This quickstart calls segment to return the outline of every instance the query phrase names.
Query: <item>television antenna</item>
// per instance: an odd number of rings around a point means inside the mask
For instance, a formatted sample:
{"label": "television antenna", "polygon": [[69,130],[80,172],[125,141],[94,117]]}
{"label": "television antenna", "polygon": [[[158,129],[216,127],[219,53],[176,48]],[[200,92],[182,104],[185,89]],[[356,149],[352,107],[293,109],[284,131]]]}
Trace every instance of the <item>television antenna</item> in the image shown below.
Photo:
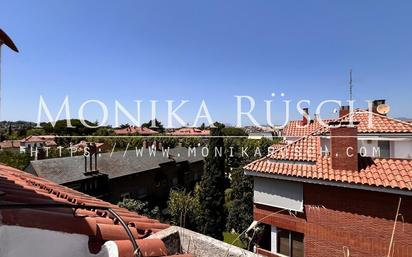
{"label": "television antenna", "polygon": [[353,91],[352,76],[352,69],[350,69],[349,76],[349,87],[350,101],[354,100],[353,99]]}
{"label": "television antenna", "polygon": [[0,28],[0,118],[1,116],[1,105],[2,101],[1,96],[2,89],[1,82],[1,49],[3,45],[5,45],[9,47],[12,50],[16,52],[19,52],[17,48],[14,43],[6,33]]}

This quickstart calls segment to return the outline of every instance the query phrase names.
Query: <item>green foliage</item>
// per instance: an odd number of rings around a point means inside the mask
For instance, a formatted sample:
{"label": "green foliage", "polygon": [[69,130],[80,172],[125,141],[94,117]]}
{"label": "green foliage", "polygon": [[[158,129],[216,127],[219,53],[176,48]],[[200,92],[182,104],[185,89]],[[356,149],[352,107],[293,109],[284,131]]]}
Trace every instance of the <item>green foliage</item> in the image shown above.
{"label": "green foliage", "polygon": [[246,249],[247,245],[242,241],[236,238],[240,237],[239,236],[239,234],[235,233],[225,232],[223,233],[224,237],[224,242],[228,243],[241,248],[244,249]]}
{"label": "green foliage", "polygon": [[[208,235],[220,240],[223,240],[223,233],[225,225],[225,221],[224,200],[225,196],[224,192],[225,188],[225,156],[215,155],[215,149],[224,149],[224,142],[222,138],[218,137],[212,137],[209,142],[209,155],[205,158],[204,174],[203,174],[200,186],[201,187],[200,198],[201,210],[199,218],[201,222],[200,232],[206,235]],[[221,130],[224,126],[220,124],[216,124],[217,126],[211,130],[211,136],[221,136],[222,134]]]}
{"label": "green foliage", "polygon": [[[244,231],[253,221],[253,183],[252,179],[244,174],[243,166],[250,162],[267,155],[269,147],[277,141],[264,138],[258,140],[243,138],[227,138],[225,142],[227,154],[227,167],[230,171],[231,178],[230,189],[230,197],[227,195],[225,204],[228,214],[226,228],[229,232],[233,230],[240,233]],[[229,151],[230,151],[229,147],[232,147],[235,154],[230,155]],[[248,155],[241,155],[242,149],[243,148]],[[255,150],[259,147],[259,151]],[[240,240],[244,240],[243,236]]]}
{"label": "green foliage", "polygon": [[26,136],[37,135],[45,135],[46,133],[46,131],[44,129],[40,128],[32,128],[26,131]]}
{"label": "green foliage", "polygon": [[197,220],[200,210],[200,204],[198,195],[196,192],[198,192],[197,188],[194,195],[189,192],[188,194],[184,189],[183,191],[177,190],[171,190],[168,203],[168,210],[171,216],[171,222],[179,226],[187,228],[197,230]]}
{"label": "green foliage", "polygon": [[237,168],[232,171],[231,176],[231,198],[230,202],[225,204],[228,208],[227,230],[233,230],[240,233],[249,227],[253,220],[252,214],[253,212],[253,183],[251,178],[245,175],[242,168]]}
{"label": "green foliage", "polygon": [[247,137],[247,133],[241,128],[231,127],[226,127],[222,129],[222,134],[225,136],[242,136]]}
{"label": "green foliage", "polygon": [[[72,127],[68,127],[67,124],[67,120],[58,120],[55,125],[53,128],[53,126],[50,122],[41,124],[41,127],[45,130],[46,134],[66,135],[77,136],[85,136],[90,135],[96,132],[97,128],[91,128],[87,127],[83,124],[81,122],[79,119],[72,119],[70,120]],[[91,122],[86,120],[85,123],[90,126],[96,126],[99,125],[95,122]]]}
{"label": "green foliage", "polygon": [[14,151],[10,151],[4,150],[5,151],[0,151],[0,163],[6,164],[7,165],[18,169],[23,170],[29,165],[31,158],[29,154],[25,154]]}
{"label": "green foliage", "polygon": [[152,123],[153,123],[151,119],[149,122],[145,123],[142,124],[142,128],[143,127],[149,128],[156,131],[160,133],[163,133],[165,131],[164,127],[160,121],[156,119],[155,118],[154,123],[155,126],[154,127]]}
{"label": "green foliage", "polygon": [[138,200],[126,198],[116,204],[120,207],[128,209],[130,211],[137,212],[135,213],[153,218],[157,218],[160,212],[160,211],[159,207],[155,206],[152,210],[149,206],[148,202],[146,202]]}

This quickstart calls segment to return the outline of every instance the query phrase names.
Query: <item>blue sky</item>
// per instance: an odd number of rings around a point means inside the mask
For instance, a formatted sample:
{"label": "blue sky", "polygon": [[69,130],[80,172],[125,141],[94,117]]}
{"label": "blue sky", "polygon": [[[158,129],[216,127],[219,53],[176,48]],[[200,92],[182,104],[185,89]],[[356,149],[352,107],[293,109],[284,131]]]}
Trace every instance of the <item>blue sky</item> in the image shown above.
{"label": "blue sky", "polygon": [[[411,117],[412,75],[412,36],[410,32],[412,3],[408,1],[282,1],[221,1],[182,1],[178,0],[168,1],[123,1],[74,0],[68,1],[43,0],[1,1],[0,25],[13,39],[20,50],[19,55],[3,48],[3,88],[2,119],[36,121],[40,94],[44,97],[54,116],[65,96],[69,96],[72,115],[76,116],[81,103],[89,99],[97,99],[108,105],[111,124],[114,118],[114,101],[118,100],[133,114],[135,108],[134,99],[142,100],[142,120],[150,117],[149,99],[159,99],[158,117],[165,121],[167,106],[165,100],[191,100],[179,113],[187,122],[193,122],[202,98],[206,101],[213,119],[234,124],[236,119],[236,95],[250,95],[256,99],[255,115],[259,122],[265,123],[265,99],[272,99],[276,103],[272,112],[275,122],[283,122],[284,109],[281,100],[290,99],[293,105],[302,98],[312,100],[311,113],[319,101],[329,99],[348,100],[348,71],[352,67],[354,76],[354,98],[364,108],[363,100],[385,98],[392,107],[391,117]],[[101,113],[97,107],[90,105],[85,116],[92,120],[100,119]],[[334,106],[326,106],[324,116],[335,116],[331,112]],[[301,116],[293,109],[292,118]],[[286,96],[280,97],[282,91]]]}

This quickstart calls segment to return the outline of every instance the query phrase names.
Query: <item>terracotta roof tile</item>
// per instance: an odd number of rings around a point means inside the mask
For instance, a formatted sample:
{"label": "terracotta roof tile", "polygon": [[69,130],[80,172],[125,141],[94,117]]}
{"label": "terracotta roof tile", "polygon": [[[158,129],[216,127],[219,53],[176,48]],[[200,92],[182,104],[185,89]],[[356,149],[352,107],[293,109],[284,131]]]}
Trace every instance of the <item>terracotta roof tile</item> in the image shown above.
{"label": "terracotta roof tile", "polygon": [[290,144],[276,151],[269,156],[257,160],[245,166],[246,170],[250,171],[290,176],[349,183],[361,184],[371,186],[380,186],[408,190],[412,190],[412,160],[385,159],[365,157],[360,157],[359,161],[362,167],[359,171],[343,170],[334,170],[331,166],[331,158],[328,156],[322,156],[319,137],[310,134],[309,136],[301,138]]}
{"label": "terracotta roof tile", "polygon": [[118,129],[114,130],[114,133],[117,135],[132,135],[136,134],[139,135],[148,136],[158,134],[158,132],[148,128],[144,127],[128,127],[126,128]]}
{"label": "terracotta roof tile", "polygon": [[[352,114],[348,114],[340,118],[332,120],[333,119],[323,120],[325,124],[332,121],[349,121],[351,117],[354,122],[359,122],[358,126],[358,133],[412,133],[412,125],[411,123],[399,120],[364,110],[356,109]],[[328,130],[315,119],[307,124],[306,126],[302,126],[301,120],[290,121],[285,127],[282,132],[282,136],[295,137],[301,137],[317,132],[323,131],[322,129]]]}
{"label": "terracotta roof tile", "polygon": [[210,130],[203,130],[195,128],[181,128],[169,133],[170,135],[179,136],[195,136],[197,135],[202,136],[206,136],[210,135]]}
{"label": "terracotta roof tile", "polygon": [[[315,119],[316,120],[311,120],[307,125],[303,126],[302,124],[302,120],[299,120],[289,121],[287,125],[283,128],[282,133],[283,136],[290,137],[300,137],[308,135],[322,128],[322,124],[320,123]],[[327,119],[322,121],[326,124],[328,124],[328,122],[333,121],[332,119]]]}
{"label": "terracotta roof tile", "polygon": [[[65,187],[16,169],[6,166],[0,164],[0,191],[4,193],[0,198],[0,204],[6,204],[27,203],[34,204],[55,203],[78,204],[105,206],[113,209],[127,224],[132,233],[135,237],[140,248],[144,256],[164,256],[168,255],[165,244],[159,239],[141,239],[170,226],[137,214],[104,201]],[[118,220],[107,211],[103,210],[94,210],[59,208],[46,208],[38,209],[23,208],[19,209],[2,209],[0,215],[3,224],[37,228],[86,235],[98,242],[102,245],[106,241],[113,241],[117,244],[119,251],[119,256],[124,257],[133,256],[133,247],[126,232],[120,224]],[[193,256],[189,254],[180,256]]]}

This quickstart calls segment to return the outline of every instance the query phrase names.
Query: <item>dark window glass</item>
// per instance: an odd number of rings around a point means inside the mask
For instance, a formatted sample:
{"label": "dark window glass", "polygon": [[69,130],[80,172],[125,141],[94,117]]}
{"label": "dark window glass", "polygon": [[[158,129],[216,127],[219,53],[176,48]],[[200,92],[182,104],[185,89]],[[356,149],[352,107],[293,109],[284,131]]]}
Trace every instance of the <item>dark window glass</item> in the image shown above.
{"label": "dark window glass", "polygon": [[271,226],[269,225],[263,224],[263,232],[258,236],[257,240],[259,247],[265,250],[270,251],[271,251]]}
{"label": "dark window glass", "polygon": [[304,255],[303,235],[303,234],[295,232],[291,232],[292,250],[292,257],[303,257]]}
{"label": "dark window glass", "polygon": [[288,256],[289,256],[289,232],[288,230],[278,229],[277,232],[277,245],[278,253]]}
{"label": "dark window glass", "polygon": [[384,158],[389,158],[390,156],[390,142],[388,141],[378,141],[378,145],[380,152],[380,156],[377,157]]}
{"label": "dark window glass", "polygon": [[278,253],[286,256],[297,257],[303,257],[304,255],[304,245],[303,243],[304,235],[300,233],[287,230],[283,229],[277,228],[277,251]]}

